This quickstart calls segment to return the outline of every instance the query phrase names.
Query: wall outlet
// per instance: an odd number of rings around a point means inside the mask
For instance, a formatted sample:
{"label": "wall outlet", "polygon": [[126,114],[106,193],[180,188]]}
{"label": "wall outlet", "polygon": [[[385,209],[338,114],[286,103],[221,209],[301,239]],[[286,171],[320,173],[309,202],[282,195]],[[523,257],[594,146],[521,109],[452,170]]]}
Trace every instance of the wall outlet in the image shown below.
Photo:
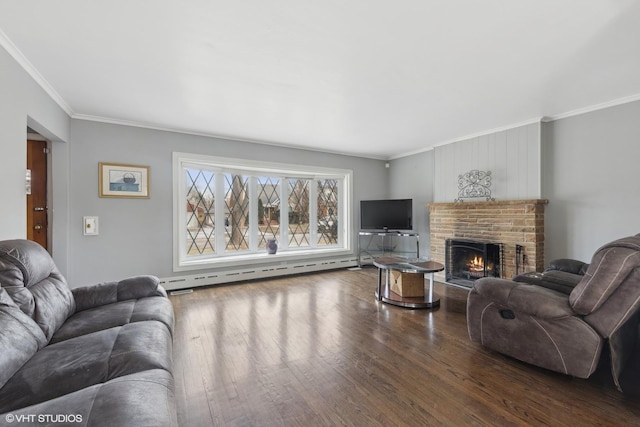
{"label": "wall outlet", "polygon": [[82,219],[84,219],[84,225],[83,234],[87,236],[90,235],[99,235],[98,218],[97,216],[86,216]]}

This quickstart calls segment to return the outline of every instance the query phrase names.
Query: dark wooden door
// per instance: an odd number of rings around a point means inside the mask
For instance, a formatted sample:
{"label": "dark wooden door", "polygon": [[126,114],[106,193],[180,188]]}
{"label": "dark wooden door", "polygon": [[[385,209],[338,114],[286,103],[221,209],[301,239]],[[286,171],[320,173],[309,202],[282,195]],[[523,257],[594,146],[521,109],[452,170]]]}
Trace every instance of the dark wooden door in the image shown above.
{"label": "dark wooden door", "polygon": [[27,140],[27,168],[30,172],[31,176],[31,194],[27,194],[27,239],[37,242],[48,250],[48,238],[47,171],[47,141]]}

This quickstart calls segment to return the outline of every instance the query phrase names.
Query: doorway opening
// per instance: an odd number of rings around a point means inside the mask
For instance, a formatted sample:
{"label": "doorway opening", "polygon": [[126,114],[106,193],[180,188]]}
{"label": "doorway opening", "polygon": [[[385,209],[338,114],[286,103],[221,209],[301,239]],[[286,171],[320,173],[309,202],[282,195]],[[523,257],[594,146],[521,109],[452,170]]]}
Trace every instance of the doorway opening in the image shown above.
{"label": "doorway opening", "polygon": [[49,152],[48,141],[43,137],[31,129],[27,127],[26,194],[26,204],[27,226],[26,235],[27,239],[37,242],[50,252],[49,243],[50,237],[49,224],[48,193],[48,156]]}

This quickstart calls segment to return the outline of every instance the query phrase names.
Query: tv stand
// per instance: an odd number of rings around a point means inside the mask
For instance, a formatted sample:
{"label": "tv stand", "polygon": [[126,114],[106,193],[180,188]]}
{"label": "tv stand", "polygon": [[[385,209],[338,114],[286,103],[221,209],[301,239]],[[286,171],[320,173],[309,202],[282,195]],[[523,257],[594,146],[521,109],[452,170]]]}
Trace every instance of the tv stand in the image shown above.
{"label": "tv stand", "polygon": [[[357,256],[358,267],[362,266],[363,255],[368,255],[371,259],[371,263],[373,263],[373,259],[379,257],[397,255],[412,258],[419,258],[419,233],[408,231],[374,231],[360,230],[358,240],[358,258]],[[412,239],[415,239],[415,250],[412,245]]]}

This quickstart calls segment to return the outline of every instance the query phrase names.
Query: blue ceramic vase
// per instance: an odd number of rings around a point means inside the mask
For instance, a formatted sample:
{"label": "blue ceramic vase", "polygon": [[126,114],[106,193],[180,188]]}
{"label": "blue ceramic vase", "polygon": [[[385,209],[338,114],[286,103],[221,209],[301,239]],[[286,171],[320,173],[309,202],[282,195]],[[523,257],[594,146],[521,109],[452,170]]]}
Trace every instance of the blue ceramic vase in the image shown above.
{"label": "blue ceramic vase", "polygon": [[276,254],[278,247],[278,243],[276,239],[269,239],[266,244],[266,249],[268,254]]}

